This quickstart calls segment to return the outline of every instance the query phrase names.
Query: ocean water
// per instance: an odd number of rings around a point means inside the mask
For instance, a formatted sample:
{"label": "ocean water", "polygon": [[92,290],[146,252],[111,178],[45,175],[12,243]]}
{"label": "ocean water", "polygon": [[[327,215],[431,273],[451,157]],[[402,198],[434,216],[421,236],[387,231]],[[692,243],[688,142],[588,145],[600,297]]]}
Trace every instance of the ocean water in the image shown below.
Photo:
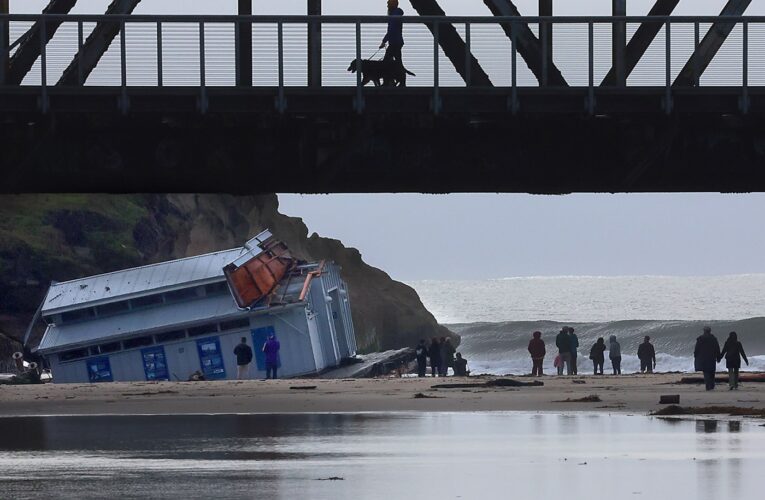
{"label": "ocean water", "polygon": [[591,370],[591,363],[587,358],[591,345],[600,337],[617,336],[622,348],[623,372],[638,371],[637,347],[645,335],[651,336],[657,352],[657,371],[693,371],[693,344],[705,325],[710,325],[722,344],[730,331],[736,331],[750,359],[750,366],[743,369],[765,371],[765,274],[746,275],[702,277],[645,276],[614,277],[578,276],[511,278],[474,281],[419,281],[408,283],[417,290],[424,304],[440,322],[462,336],[461,352],[468,359],[472,373],[521,374],[530,372],[530,362],[526,348],[533,331],[540,330],[547,345],[546,372],[553,373],[554,337],[563,325],[575,327],[580,342],[580,374]]}
{"label": "ocean water", "polygon": [[4,431],[0,436],[0,497],[17,499],[192,498],[346,499],[437,498],[542,498],[591,499],[594,495],[622,498],[679,499],[760,498],[762,486],[761,472],[765,466],[765,428],[751,421],[671,420],[641,416],[576,413],[568,414],[499,413],[423,413],[47,417],[1,418]]}

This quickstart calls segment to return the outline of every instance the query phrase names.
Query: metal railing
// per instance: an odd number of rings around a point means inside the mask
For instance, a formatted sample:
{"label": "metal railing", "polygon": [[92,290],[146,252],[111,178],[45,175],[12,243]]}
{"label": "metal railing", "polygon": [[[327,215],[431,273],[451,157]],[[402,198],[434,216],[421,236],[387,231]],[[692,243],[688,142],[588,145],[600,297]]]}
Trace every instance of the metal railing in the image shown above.
{"label": "metal railing", "polygon": [[[389,20],[387,16],[206,16],[2,15],[0,19],[0,40],[7,31],[14,42],[6,49],[0,49],[0,61],[7,61],[19,50],[40,50],[35,63],[21,85],[38,87],[43,110],[51,87],[76,60],[77,83],[82,86],[121,86],[126,107],[130,87],[198,86],[202,112],[206,110],[208,87],[237,87],[242,72],[252,72],[254,87],[274,87],[277,111],[285,111],[288,88],[308,86],[309,26],[321,26],[321,41],[318,46],[322,87],[355,87],[356,110],[364,110],[364,94],[361,72],[352,75],[347,72],[348,63],[356,59],[363,69],[363,59],[376,52]],[[614,63],[612,33],[617,26],[627,30],[627,40],[644,24],[656,26],[656,34],[641,59],[617,87],[663,87],[666,111],[670,112],[677,77],[689,61],[703,61],[702,67],[693,67],[691,87],[718,86],[740,88],[742,112],[747,112],[750,86],[765,87],[765,17],[646,17],[399,17],[405,28],[404,63],[419,76],[409,82],[412,86],[432,87],[432,109],[438,113],[443,90],[452,87],[473,87],[471,55],[475,57],[495,87],[509,89],[508,110],[518,110],[518,88],[535,87],[553,89],[564,85],[553,85],[547,80],[552,68],[559,69],[568,87],[586,90],[588,112],[594,113],[596,91]],[[88,44],[87,36],[97,24],[116,25],[118,33],[94,68],[88,67],[82,56]],[[712,25],[725,27],[731,31],[713,58],[692,57]],[[453,27],[465,43],[463,76],[456,72],[454,48],[448,55],[441,46],[443,32]],[[252,67],[240,68],[238,55],[244,43],[240,28],[248,23],[252,30]],[[541,49],[541,75],[529,70],[528,38],[523,38],[527,26]],[[26,47],[23,35],[33,28],[44,35],[51,24],[59,25],[50,43],[42,35],[37,49]],[[8,66],[0,63],[0,86],[6,81]],[[519,56],[528,63],[520,65]]]}

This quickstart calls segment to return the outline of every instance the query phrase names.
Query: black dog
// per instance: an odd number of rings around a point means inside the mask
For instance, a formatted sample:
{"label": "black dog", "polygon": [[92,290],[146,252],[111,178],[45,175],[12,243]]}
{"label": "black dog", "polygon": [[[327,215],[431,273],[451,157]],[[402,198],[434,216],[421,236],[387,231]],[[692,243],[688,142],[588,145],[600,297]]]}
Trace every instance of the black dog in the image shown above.
{"label": "black dog", "polygon": [[[396,61],[385,61],[363,60],[362,65],[362,87],[372,81],[375,87],[384,86],[396,86],[405,87],[407,75],[416,76],[415,74],[408,70]],[[358,60],[353,60],[348,68],[348,72],[357,73]]]}

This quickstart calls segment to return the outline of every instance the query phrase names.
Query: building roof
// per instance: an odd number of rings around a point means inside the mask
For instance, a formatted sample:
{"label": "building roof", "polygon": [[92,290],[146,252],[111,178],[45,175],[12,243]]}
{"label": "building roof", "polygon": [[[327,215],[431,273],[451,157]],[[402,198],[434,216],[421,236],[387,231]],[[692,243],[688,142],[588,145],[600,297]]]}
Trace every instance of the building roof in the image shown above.
{"label": "building roof", "polygon": [[180,328],[207,321],[218,321],[245,314],[236,305],[232,297],[226,294],[217,296],[177,303],[143,310],[139,313],[127,313],[75,323],[49,326],[38,348],[39,351],[59,350],[78,346],[104,342],[119,338]]}
{"label": "building roof", "polygon": [[191,284],[202,284],[208,282],[220,281],[224,279],[222,268],[244,253],[247,249],[239,248],[165,262],[83,278],[51,285],[42,307],[42,314],[47,315],[106,303],[185,287]]}

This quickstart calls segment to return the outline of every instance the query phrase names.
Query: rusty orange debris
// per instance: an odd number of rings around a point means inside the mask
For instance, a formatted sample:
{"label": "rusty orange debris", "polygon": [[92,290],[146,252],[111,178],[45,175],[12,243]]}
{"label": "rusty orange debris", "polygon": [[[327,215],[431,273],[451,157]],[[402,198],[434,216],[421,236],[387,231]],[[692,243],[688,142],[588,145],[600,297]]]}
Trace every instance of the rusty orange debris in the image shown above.
{"label": "rusty orange debris", "polygon": [[245,253],[223,269],[231,291],[239,307],[244,308],[252,307],[264,298],[269,296],[277,287],[282,280],[297,264],[286,245],[273,237],[270,231],[265,231],[245,244]]}

